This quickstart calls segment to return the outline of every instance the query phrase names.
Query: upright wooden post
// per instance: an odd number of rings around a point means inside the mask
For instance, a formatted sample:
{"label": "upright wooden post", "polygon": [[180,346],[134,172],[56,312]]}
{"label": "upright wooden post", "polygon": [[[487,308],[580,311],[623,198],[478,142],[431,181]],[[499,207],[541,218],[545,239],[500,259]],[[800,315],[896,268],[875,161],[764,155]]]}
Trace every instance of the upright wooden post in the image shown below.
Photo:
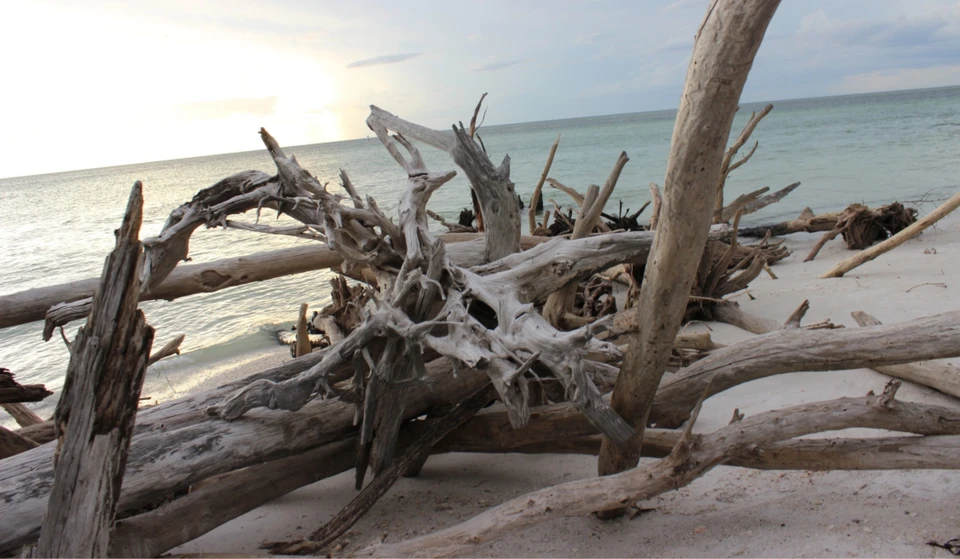
{"label": "upright wooden post", "polygon": [[154,332],[138,309],[143,248],[138,238],[142,217],[142,186],[139,181],[134,184],[122,224],[116,235],[116,246],[106,261],[88,320],[75,339],[65,385],[55,416],[58,438],[55,477],[45,519],[42,526],[36,555],[42,557],[103,557],[108,555],[110,533],[113,524],[139,399]]}
{"label": "upright wooden post", "polygon": [[612,397],[613,408],[637,430],[635,436],[624,445],[618,446],[605,438],[597,467],[601,475],[613,474],[637,466],[646,420],[675,339],[705,245],[712,216],[722,159],[742,89],[769,22],[779,4],[779,0],[712,0],[697,35],[677,115],[665,180],[663,205],[639,297],[637,317],[638,331],[631,339]]}

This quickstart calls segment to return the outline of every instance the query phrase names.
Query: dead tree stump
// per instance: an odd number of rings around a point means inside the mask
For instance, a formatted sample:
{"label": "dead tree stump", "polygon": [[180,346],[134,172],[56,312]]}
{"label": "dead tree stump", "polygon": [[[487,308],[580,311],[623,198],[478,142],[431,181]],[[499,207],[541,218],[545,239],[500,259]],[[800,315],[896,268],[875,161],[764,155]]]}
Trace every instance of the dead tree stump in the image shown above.
{"label": "dead tree stump", "polygon": [[143,247],[138,238],[142,217],[142,184],[138,181],[133,188],[121,227],[116,233],[116,248],[107,258],[88,321],[76,338],[64,388],[55,416],[58,438],[55,478],[36,553],[39,557],[83,557],[106,556],[140,395],[154,332],[138,308]]}

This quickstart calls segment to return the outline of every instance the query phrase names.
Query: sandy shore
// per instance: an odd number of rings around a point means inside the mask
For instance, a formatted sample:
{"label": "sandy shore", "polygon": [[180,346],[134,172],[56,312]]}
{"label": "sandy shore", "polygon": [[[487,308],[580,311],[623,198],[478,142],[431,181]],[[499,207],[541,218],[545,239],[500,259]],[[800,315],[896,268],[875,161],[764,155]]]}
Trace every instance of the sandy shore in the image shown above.
{"label": "sandy shore", "polygon": [[[634,519],[603,522],[589,516],[553,520],[475,549],[475,556],[741,556],[754,557],[873,556],[949,557],[948,552],[927,546],[925,542],[960,537],[960,471],[843,472],[821,473],[801,471],[767,472],[721,467],[682,489],[640,504],[650,511]],[[862,309],[889,324],[960,308],[960,218],[954,217],[912,241],[838,279],[820,280],[818,276],[851,253],[838,240],[828,244],[813,263],[801,262],[819,235],[792,235],[786,243],[795,253],[774,267],[778,280],[763,276],[751,284],[750,295],[736,298],[747,312],[782,321],[805,299],[811,300],[806,324],[826,320],[856,328],[849,312]],[[452,525],[505,500],[545,486],[596,475],[596,458],[588,456],[448,455],[432,457],[417,479],[403,479],[341,540],[345,554],[385,536],[388,543]],[[354,497],[352,471],[295,491],[173,551],[176,553],[262,554],[261,541],[301,538],[317,528]],[[881,391],[888,378],[869,369],[837,372],[788,374],[755,381],[708,399],[696,428],[709,432],[728,423],[733,407],[749,415],[794,404]],[[905,382],[897,397],[960,408],[960,401]],[[716,342],[732,343],[750,336],[724,324],[694,324],[687,331],[710,330]],[[279,350],[230,373],[238,377],[289,357]],[[849,436],[871,436],[862,429]]]}

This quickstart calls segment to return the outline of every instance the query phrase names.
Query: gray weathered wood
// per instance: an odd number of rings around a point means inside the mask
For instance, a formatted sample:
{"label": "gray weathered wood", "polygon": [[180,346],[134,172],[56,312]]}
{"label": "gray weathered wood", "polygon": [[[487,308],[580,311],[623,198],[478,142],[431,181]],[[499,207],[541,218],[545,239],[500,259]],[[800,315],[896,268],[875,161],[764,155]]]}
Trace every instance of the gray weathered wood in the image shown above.
{"label": "gray weathered wood", "polygon": [[140,285],[142,246],[138,238],[142,217],[142,185],[138,180],[134,185],[122,224],[117,233],[116,247],[105,263],[99,288],[95,294],[88,324],[79,331],[73,344],[64,388],[56,412],[56,424],[59,435],[55,476],[36,552],[39,557],[98,557],[107,553],[141,390],[154,333],[137,307]]}
{"label": "gray weathered wood", "polygon": [[521,496],[486,511],[460,524],[409,540],[388,544],[377,544],[361,550],[357,555],[384,557],[469,555],[474,547],[534,524],[553,518],[588,514],[594,511],[629,505],[687,485],[714,467],[755,447],[815,433],[856,427],[885,429],[924,435],[960,435],[960,414],[952,409],[892,400],[895,389],[881,395],[862,398],[847,398],[801,405],[751,416],[707,435],[695,435],[679,442],[668,458],[618,474],[576,481],[550,487]]}
{"label": "gray weathered wood", "polygon": [[[931,361],[895,365],[879,365],[874,368],[877,372],[932,388],[949,395],[960,398],[960,368],[948,363]],[[862,311],[856,311],[850,314],[860,326],[877,326],[882,324],[879,320]]]}
{"label": "gray weathered wood", "polygon": [[708,235],[724,150],[741,92],[768,25],[779,4],[779,0],[712,0],[697,34],[685,84],[678,110],[664,184],[664,200],[650,259],[647,264],[639,296],[637,316],[638,333],[631,339],[611,401],[614,409],[637,429],[633,441],[625,445],[605,444],[598,461],[599,474],[611,474],[636,466],[648,414],[682,320]]}
{"label": "gray weathered wood", "polygon": [[776,374],[799,371],[817,371],[865,368],[925,360],[960,356],[960,310],[902,323],[855,329],[806,330],[800,329],[782,329],[716,350],[708,356],[665,380],[657,393],[651,416],[656,418],[656,426],[670,428],[678,426],[687,419],[696,402],[705,393],[709,396],[748,381]]}

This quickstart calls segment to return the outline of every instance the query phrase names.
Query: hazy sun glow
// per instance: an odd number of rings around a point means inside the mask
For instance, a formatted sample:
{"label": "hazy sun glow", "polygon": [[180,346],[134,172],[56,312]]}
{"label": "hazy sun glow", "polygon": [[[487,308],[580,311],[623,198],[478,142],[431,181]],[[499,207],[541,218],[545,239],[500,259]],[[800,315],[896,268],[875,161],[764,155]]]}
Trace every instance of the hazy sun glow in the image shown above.
{"label": "hazy sun glow", "polygon": [[[487,125],[672,108],[677,104],[695,32],[704,15],[708,0],[555,0],[551,3],[502,0],[464,3],[442,0],[346,2],[331,0],[10,0],[0,3],[0,111],[5,132],[0,138],[0,177],[4,177],[258,149],[257,129],[266,127],[287,146],[363,137],[370,103],[424,125],[441,129],[468,118],[481,93],[489,92]],[[744,101],[763,101],[887,89],[904,89],[956,84],[960,79],[960,0],[807,0],[781,3],[758,54],[742,97]]]}

